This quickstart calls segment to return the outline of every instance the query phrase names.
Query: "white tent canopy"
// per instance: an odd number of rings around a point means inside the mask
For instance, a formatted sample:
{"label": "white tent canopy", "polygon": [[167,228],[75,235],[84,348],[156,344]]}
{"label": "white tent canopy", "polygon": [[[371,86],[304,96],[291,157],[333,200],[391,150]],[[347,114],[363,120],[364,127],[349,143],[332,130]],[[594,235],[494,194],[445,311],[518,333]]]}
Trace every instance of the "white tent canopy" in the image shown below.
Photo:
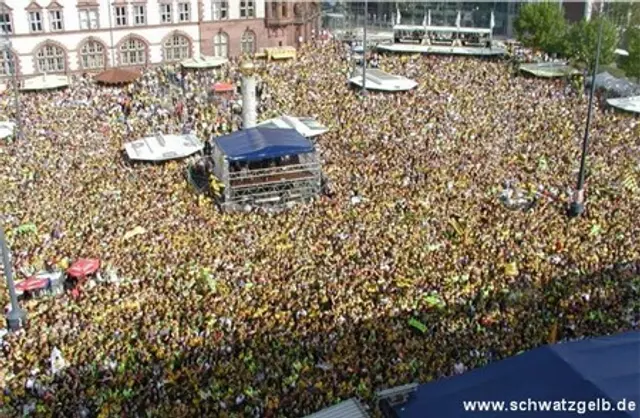
{"label": "white tent canopy", "polygon": [[272,128],[277,128],[294,129],[299,133],[307,138],[311,138],[328,132],[328,129],[313,118],[307,117],[298,117],[283,115],[278,118],[267,120],[260,123],[255,127]]}
{"label": "white tent canopy", "polygon": [[[419,84],[415,81],[402,76],[389,74],[377,69],[366,69],[366,81],[365,86],[367,89],[384,91],[394,92],[411,90]],[[356,75],[349,80],[352,83],[362,88],[363,80],[361,71],[357,70]]]}
{"label": "white tent canopy", "polygon": [[306,418],[370,418],[365,409],[359,401],[353,398],[307,416]]}
{"label": "white tent canopy", "polygon": [[618,109],[638,114],[640,114],[640,96],[631,96],[633,97],[619,98],[612,98],[607,100],[608,104]]}
{"label": "white tent canopy", "polygon": [[42,74],[44,75],[24,80],[20,90],[25,91],[47,90],[61,88],[69,86],[70,82],[68,76],[56,75],[52,75]]}
{"label": "white tent canopy", "polygon": [[220,67],[228,62],[227,58],[204,56],[187,59],[181,62],[181,65],[186,68],[195,69],[203,69]]}
{"label": "white tent canopy", "polygon": [[128,156],[131,160],[152,161],[163,161],[184,158],[203,150],[204,144],[194,135],[166,135],[158,134],[155,136],[147,137],[131,142],[125,144],[125,149]]}
{"label": "white tent canopy", "polygon": [[628,57],[629,55],[628,51],[627,51],[623,49],[615,49],[614,53],[621,56]]}
{"label": "white tent canopy", "polygon": [[0,122],[0,139],[4,139],[13,136],[16,125],[14,122],[7,121],[4,121]]}

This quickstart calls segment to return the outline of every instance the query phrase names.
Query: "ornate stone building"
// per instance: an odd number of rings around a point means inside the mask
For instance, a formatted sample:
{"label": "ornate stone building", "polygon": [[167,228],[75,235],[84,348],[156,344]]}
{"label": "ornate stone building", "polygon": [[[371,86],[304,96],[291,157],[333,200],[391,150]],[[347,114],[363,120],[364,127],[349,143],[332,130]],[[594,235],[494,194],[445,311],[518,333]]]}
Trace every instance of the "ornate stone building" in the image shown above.
{"label": "ornate stone building", "polygon": [[0,35],[9,37],[12,49],[0,51],[0,79],[9,77],[15,64],[19,76],[27,76],[44,73],[67,73],[102,70],[109,67],[140,67],[168,62],[176,62],[197,55],[233,56],[245,53],[254,53],[265,47],[284,45],[296,45],[301,41],[309,40],[319,30],[320,8],[315,2],[267,2],[260,0],[0,0]]}

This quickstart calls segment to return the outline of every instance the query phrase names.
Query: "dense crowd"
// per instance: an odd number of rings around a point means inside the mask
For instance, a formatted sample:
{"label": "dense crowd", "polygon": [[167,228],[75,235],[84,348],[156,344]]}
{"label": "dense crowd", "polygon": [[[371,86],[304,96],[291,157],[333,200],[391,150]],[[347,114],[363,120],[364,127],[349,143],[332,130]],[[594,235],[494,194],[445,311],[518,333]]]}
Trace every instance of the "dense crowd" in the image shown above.
{"label": "dense crowd", "polygon": [[[108,282],[89,283],[78,297],[63,296],[25,302],[30,320],[27,330],[3,335],[0,374],[2,412],[11,416],[27,412],[42,416],[141,416],[158,417],[233,416],[298,417],[352,396],[371,402],[376,390],[416,381],[428,381],[504,357],[553,340],[612,333],[638,327],[640,286],[639,196],[628,180],[640,178],[640,121],[632,116],[598,108],[594,115],[588,162],[586,215],[571,220],[564,214],[577,176],[587,99],[563,82],[515,76],[505,62],[456,57],[381,56],[379,68],[418,80],[419,86],[409,93],[360,95],[345,82],[352,67],[341,44],[303,46],[296,61],[268,63],[261,74],[261,119],[286,114],[314,117],[332,129],[316,141],[333,194],[281,213],[219,213],[211,202],[194,194],[185,180],[186,161],[132,165],[123,161],[123,143],[159,131],[175,133],[193,128],[203,139],[239,128],[236,100],[209,94],[213,80],[237,81],[236,65],[186,76],[185,82],[172,68],[151,69],[134,85],[114,88],[79,79],[67,90],[22,95],[24,139],[0,144],[0,210],[18,276],[83,257],[100,257]],[[49,356],[57,347],[67,366],[52,374]],[[0,97],[0,115],[13,116],[11,96]],[[25,223],[36,225],[36,233],[20,233],[15,230]],[[426,326],[424,334],[407,325],[412,317]],[[144,233],[125,239],[125,234],[139,226]],[[0,302],[9,302],[2,283]]]}

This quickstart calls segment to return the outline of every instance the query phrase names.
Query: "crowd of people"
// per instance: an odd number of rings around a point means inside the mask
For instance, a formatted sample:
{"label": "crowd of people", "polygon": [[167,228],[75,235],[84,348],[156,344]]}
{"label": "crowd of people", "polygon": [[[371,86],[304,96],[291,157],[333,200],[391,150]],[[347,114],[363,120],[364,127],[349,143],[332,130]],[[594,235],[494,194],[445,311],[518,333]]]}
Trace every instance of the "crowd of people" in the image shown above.
{"label": "crowd of people", "polygon": [[[0,359],[1,414],[58,417],[200,417],[300,417],[355,395],[371,406],[377,390],[411,382],[426,382],[549,342],[637,329],[640,313],[639,194],[631,184],[640,177],[640,121],[632,116],[597,107],[593,119],[586,185],[586,214],[570,220],[565,213],[576,179],[588,100],[561,80],[543,80],[514,75],[505,61],[443,56],[381,56],[380,69],[417,80],[416,90],[394,94],[373,92],[363,97],[346,82],[352,68],[342,44],[331,42],[302,46],[295,61],[266,63],[261,72],[261,120],[284,114],[314,117],[331,129],[316,141],[333,194],[279,213],[221,213],[207,200],[193,193],[184,177],[187,161],[131,165],[123,160],[123,143],[157,132],[174,133],[193,128],[202,139],[239,128],[235,98],[210,96],[213,80],[237,81],[237,65],[180,78],[171,68],[151,69],[130,86],[108,87],[81,78],[66,90],[22,95],[23,138],[0,144],[0,216],[10,244],[17,279],[50,266],[63,266],[81,257],[101,258],[104,281],[90,281],[78,296],[65,295],[24,302],[30,323],[24,330],[3,335]],[[0,115],[13,116],[11,95],[0,97]],[[57,348],[65,366],[52,372],[49,356]],[[9,303],[5,284],[0,284],[0,303]],[[407,324],[412,318],[426,325],[421,332]],[[36,231],[17,232],[22,224],[35,224]]]}

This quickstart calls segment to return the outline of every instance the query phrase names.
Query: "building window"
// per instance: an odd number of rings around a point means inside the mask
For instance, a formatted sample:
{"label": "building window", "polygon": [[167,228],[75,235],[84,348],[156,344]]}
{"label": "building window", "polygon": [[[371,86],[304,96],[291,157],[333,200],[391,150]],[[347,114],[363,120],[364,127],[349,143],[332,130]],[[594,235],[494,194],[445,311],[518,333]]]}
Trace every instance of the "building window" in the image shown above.
{"label": "building window", "polygon": [[146,6],[144,5],[134,5],[133,8],[133,16],[134,24],[137,25],[145,25],[146,23]]}
{"label": "building window", "polygon": [[118,26],[127,26],[127,7],[125,6],[116,6],[115,8],[114,6],[115,14],[115,25]]}
{"label": "building window", "polygon": [[13,32],[13,28],[11,18],[11,12],[6,9],[0,7],[0,33],[5,34],[12,34]]}
{"label": "building window", "polygon": [[212,4],[212,20],[223,20],[228,19],[228,2],[225,0],[214,0]]}
{"label": "building window", "polygon": [[0,54],[0,76],[8,76],[13,75],[14,69],[14,55],[10,52],[3,48]]}
{"label": "building window", "polygon": [[66,58],[64,50],[56,45],[45,45],[36,53],[36,61],[37,71],[41,73],[64,72],[66,67],[65,64]]}
{"label": "building window", "polygon": [[30,28],[31,32],[42,32],[43,30],[42,17],[42,13],[39,11],[31,11],[33,12],[29,12],[29,18]]}
{"label": "building window", "polygon": [[160,7],[161,23],[173,23],[172,6],[169,2],[168,4],[161,4]]}
{"label": "building window", "polygon": [[179,16],[179,22],[186,22],[190,21],[190,3],[180,3],[178,4]]}
{"label": "building window", "polygon": [[174,35],[165,42],[163,46],[164,56],[165,61],[172,61],[185,59],[190,57],[190,45],[189,41],[185,36],[179,35]]}
{"label": "building window", "polygon": [[87,70],[92,69],[99,69],[105,67],[105,51],[104,47],[100,42],[94,41],[90,41],[85,43],[80,52],[81,56],[81,60],[82,68]]}
{"label": "building window", "polygon": [[84,9],[79,11],[79,19],[80,29],[84,30],[95,29],[99,29],[98,10],[96,9]]}
{"label": "building window", "polygon": [[120,50],[120,61],[122,65],[142,65],[146,64],[146,46],[144,42],[138,39],[128,39],[121,45]]}
{"label": "building window", "polygon": [[287,3],[283,3],[281,6],[281,14],[283,18],[287,18],[288,16],[288,5]]}
{"label": "building window", "polygon": [[253,32],[249,31],[245,31],[242,36],[241,41],[241,50],[243,54],[253,54],[255,50],[255,36]]}
{"label": "building window", "polygon": [[228,37],[225,33],[219,32],[214,37],[214,57],[227,57],[228,53]]}
{"label": "building window", "polygon": [[50,31],[55,32],[62,31],[63,29],[63,15],[61,10],[53,10],[49,12],[49,17]]}
{"label": "building window", "polygon": [[255,12],[254,1],[252,0],[241,0],[240,3],[240,17],[243,18],[251,18],[255,17]]}

